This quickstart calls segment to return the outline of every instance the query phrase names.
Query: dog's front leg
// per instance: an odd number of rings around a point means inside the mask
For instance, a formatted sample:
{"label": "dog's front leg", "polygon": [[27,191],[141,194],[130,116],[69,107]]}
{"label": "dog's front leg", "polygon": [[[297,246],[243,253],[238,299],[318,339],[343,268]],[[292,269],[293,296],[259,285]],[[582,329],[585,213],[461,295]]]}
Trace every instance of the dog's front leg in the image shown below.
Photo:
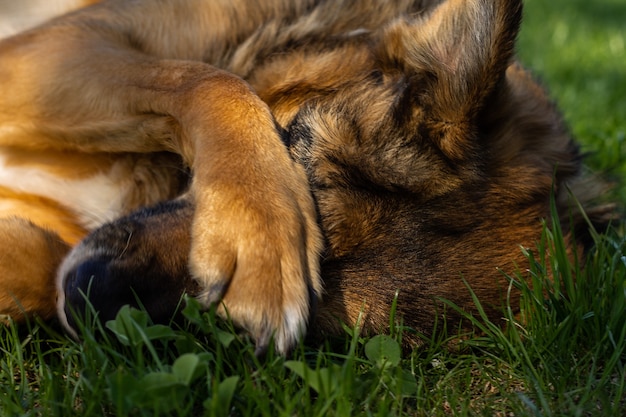
{"label": "dog's front leg", "polygon": [[222,299],[227,314],[253,334],[260,348],[265,347],[274,331],[277,350],[286,352],[304,331],[312,299],[319,295],[318,256],[321,242],[308,183],[302,168],[291,160],[279,138],[275,123],[266,105],[240,80],[229,74],[217,73],[180,97],[186,104],[186,110],[181,114],[182,146],[193,148],[193,173],[192,194],[196,209],[192,230],[191,271],[205,289],[199,298],[207,305]]}
{"label": "dog's front leg", "polygon": [[200,299],[207,304],[223,301],[224,313],[249,331],[263,349],[273,333],[278,351],[286,352],[304,330],[309,313],[311,299],[319,294],[318,258],[321,242],[314,206],[302,168],[293,163],[281,141],[270,111],[243,80],[200,62],[155,59],[135,49],[113,28],[86,29],[70,24],[54,24],[0,43],[0,145],[39,147],[105,152],[146,152],[167,150],[178,152],[193,170],[192,196],[196,208],[192,231],[190,270],[204,289]]}

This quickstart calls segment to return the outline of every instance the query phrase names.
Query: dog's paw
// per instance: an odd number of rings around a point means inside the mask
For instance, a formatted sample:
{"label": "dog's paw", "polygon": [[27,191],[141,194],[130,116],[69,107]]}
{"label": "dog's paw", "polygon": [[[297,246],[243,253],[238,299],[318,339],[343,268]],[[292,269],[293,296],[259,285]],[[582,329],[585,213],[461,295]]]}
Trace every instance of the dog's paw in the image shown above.
{"label": "dog's paw", "polygon": [[319,254],[321,247],[321,234],[317,225],[314,204],[302,172],[299,181],[291,177],[278,184],[265,183],[261,188],[251,189],[247,182],[240,187],[213,185],[195,190],[196,214],[192,231],[192,247],[190,255],[191,273],[203,289],[198,299],[206,306],[219,302],[218,312],[246,330],[256,342],[258,353],[264,352],[273,335],[276,349],[280,353],[287,353],[304,334],[313,305],[321,291],[319,272]]}

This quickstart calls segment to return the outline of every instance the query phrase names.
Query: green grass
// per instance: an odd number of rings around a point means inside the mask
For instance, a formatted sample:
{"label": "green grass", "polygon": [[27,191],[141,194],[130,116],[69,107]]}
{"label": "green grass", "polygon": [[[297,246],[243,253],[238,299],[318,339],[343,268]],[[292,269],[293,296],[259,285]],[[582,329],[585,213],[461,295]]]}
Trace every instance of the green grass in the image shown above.
{"label": "green grass", "polygon": [[[562,110],[573,132],[589,155],[588,162],[595,170],[611,174],[617,179],[626,177],[626,23],[626,3],[622,0],[561,0],[555,1],[527,0],[523,27],[518,49],[522,61],[536,73],[549,88]],[[626,190],[623,185],[616,189],[615,196],[626,203]]]}
{"label": "green grass", "polygon": [[[504,330],[480,317],[473,318],[478,333],[453,352],[444,348],[446,338],[434,335],[427,348],[412,352],[400,351],[401,326],[390,335],[363,339],[347,328],[345,336],[330,347],[302,346],[288,360],[270,352],[265,360],[256,359],[252,344],[193,303],[187,308],[188,326],[183,329],[151,325],[141,311],[123,310],[106,333],[97,323],[84,326],[82,343],[71,341],[53,325],[37,322],[21,327],[0,327],[0,416],[151,416],[155,415],[312,416],[474,415],[573,416],[622,416],[626,409],[626,241],[617,233],[596,236],[596,249],[590,253],[585,272],[573,267],[566,258],[558,226],[548,224],[532,262],[530,286],[511,276],[513,284],[523,288],[523,322],[505,310],[510,326]],[[625,129],[626,95],[626,4],[621,0],[584,1],[580,0],[528,0],[519,55],[551,88],[574,132],[590,155],[591,169],[609,172],[617,178],[626,174]],[[624,184],[617,184],[615,195],[626,203]],[[553,271],[554,282],[547,275],[547,270]]]}

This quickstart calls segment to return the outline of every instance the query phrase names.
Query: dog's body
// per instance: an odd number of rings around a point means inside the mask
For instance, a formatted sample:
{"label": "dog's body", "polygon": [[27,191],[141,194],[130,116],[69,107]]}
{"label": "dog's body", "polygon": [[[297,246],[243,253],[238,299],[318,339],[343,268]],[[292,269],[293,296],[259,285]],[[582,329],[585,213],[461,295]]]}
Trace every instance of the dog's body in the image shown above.
{"label": "dog's body", "polygon": [[[427,333],[442,310],[441,297],[471,310],[472,300],[462,281],[466,280],[494,318],[510,286],[501,271],[512,273],[526,262],[519,246],[534,247],[541,233],[540,219],[548,217],[551,191],[564,219],[569,217],[568,187],[584,204],[598,191],[581,186],[580,155],[545,93],[512,58],[522,5],[516,0],[449,0],[437,7],[438,0],[314,0],[284,1],[122,0],[100,3],[0,42],[0,187],[1,207],[0,311],[19,317],[18,300],[24,313],[51,317],[55,302],[54,271],[60,266],[57,282],[61,319],[71,326],[70,308],[82,309],[82,292],[89,292],[90,299],[106,319],[137,293],[155,317],[170,314],[183,290],[197,296],[207,305],[220,300],[231,318],[249,331],[262,348],[274,333],[278,350],[286,352],[303,332],[313,305],[322,294],[313,329],[320,334],[341,332],[341,321],[353,326],[361,314],[365,329],[380,330],[387,324],[392,300],[398,290],[398,310],[407,325]],[[125,217],[134,210],[164,201],[170,201]]]}

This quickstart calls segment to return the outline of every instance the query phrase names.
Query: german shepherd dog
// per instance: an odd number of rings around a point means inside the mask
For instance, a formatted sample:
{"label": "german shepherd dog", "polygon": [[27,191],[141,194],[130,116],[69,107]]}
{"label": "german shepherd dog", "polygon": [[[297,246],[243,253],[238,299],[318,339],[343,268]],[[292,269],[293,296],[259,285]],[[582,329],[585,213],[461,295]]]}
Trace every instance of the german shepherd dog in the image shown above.
{"label": "german shepherd dog", "polygon": [[[601,190],[581,174],[581,155],[547,94],[513,58],[522,12],[521,0],[229,0],[109,0],[80,9],[1,41],[0,49],[0,312],[19,320],[35,314],[47,319],[57,314],[71,333],[88,299],[103,320],[112,318],[123,304],[142,304],[157,322],[171,316],[183,292],[195,297],[207,308],[212,305],[252,336],[261,352],[273,341],[278,352],[287,353],[308,329],[317,337],[342,332],[342,323],[371,332],[385,330],[393,302],[405,325],[427,335],[445,311],[443,298],[468,311],[475,309],[468,284],[493,320],[498,320],[509,290],[513,306],[518,301],[505,274],[524,269],[527,262],[520,247],[535,248],[542,231],[541,219],[549,218],[552,194],[565,230],[585,229],[572,197],[586,207]],[[581,249],[584,242],[569,240],[573,252]],[[607,210],[590,211],[600,220]],[[448,326],[460,318],[449,313]]]}

